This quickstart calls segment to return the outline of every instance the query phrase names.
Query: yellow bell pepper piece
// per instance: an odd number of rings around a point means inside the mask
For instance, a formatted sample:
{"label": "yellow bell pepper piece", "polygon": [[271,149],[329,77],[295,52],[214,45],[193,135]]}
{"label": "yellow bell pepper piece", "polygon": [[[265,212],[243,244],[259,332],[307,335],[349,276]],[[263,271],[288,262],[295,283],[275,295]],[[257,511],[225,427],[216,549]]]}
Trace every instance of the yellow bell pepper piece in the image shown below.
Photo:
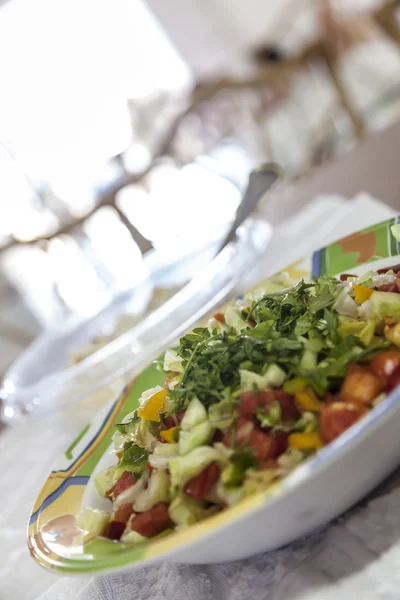
{"label": "yellow bell pepper piece", "polygon": [[293,433],[288,436],[288,440],[289,446],[302,450],[313,449],[318,448],[323,446],[322,441],[318,433],[314,432],[307,433]]}
{"label": "yellow bell pepper piece", "polygon": [[175,443],[174,436],[174,434],[175,430],[179,430],[181,428],[178,426],[174,426],[166,430],[160,431],[160,435],[166,442],[171,443]]}
{"label": "yellow bell pepper piece", "polygon": [[164,406],[165,398],[168,394],[168,390],[160,390],[147,399],[147,401],[138,408],[138,416],[145,420],[155,421],[159,422],[161,420],[160,413]]}
{"label": "yellow bell pepper piece", "polygon": [[371,297],[370,296],[374,293],[374,290],[370,288],[360,285],[353,285],[354,294],[356,302],[361,305],[362,304],[367,300]]}
{"label": "yellow bell pepper piece", "polygon": [[317,412],[321,411],[322,403],[318,398],[315,393],[312,389],[308,387],[305,390],[297,392],[295,395],[295,400],[297,405],[301,410],[305,410],[310,411]]}

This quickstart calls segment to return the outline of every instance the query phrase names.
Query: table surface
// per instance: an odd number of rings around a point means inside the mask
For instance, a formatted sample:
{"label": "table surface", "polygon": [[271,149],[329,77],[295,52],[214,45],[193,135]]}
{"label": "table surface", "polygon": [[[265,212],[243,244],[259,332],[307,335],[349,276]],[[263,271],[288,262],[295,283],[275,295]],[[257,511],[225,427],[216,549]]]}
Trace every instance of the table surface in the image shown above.
{"label": "table surface", "polygon": [[[55,456],[61,454],[85,423],[96,407],[92,399],[79,405],[79,411],[74,407],[41,421],[25,423],[15,428],[7,428],[0,434],[0,463],[2,474],[0,490],[4,505],[0,515],[0,600],[35,600],[39,598],[76,598],[84,583],[71,580],[63,586],[58,577],[39,568],[29,556],[25,541],[27,519],[34,500],[51,468]],[[352,152],[335,163],[322,168],[306,181],[291,189],[285,207],[296,205],[296,210],[320,194],[338,194],[349,197],[364,190],[400,210],[400,181],[397,175],[397,157],[400,146],[400,124],[378,136],[370,138]],[[284,595],[273,595],[280,600],[294,596]],[[387,217],[387,209],[382,211],[383,218]],[[104,598],[100,595],[89,597]]]}

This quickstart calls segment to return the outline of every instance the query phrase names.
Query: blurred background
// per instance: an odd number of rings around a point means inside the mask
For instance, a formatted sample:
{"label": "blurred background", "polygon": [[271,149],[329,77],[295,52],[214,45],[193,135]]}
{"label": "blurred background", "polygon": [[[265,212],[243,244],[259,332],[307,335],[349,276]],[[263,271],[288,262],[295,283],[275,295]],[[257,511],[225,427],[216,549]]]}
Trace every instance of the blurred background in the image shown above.
{"label": "blurred background", "polygon": [[[154,254],[165,257],[188,253],[215,238],[232,219],[250,170],[265,160],[279,162],[289,182],[301,181],[314,169],[355,147],[362,139],[394,124],[400,116],[400,33],[397,10],[400,2],[371,0],[184,0],[0,0],[0,376],[34,337],[72,317],[87,317],[99,310],[122,291],[131,288],[149,272]],[[182,282],[170,281],[167,287],[158,286],[146,300],[148,311],[173,294]]]}

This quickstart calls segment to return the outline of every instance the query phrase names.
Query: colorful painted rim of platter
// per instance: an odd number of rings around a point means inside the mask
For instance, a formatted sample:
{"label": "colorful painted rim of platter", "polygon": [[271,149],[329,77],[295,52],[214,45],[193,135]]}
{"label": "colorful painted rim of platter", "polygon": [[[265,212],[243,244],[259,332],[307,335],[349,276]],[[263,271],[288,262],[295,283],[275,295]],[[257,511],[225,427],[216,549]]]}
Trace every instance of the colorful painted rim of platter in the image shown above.
{"label": "colorful painted rim of platter", "polygon": [[[125,415],[136,408],[138,399],[143,391],[158,384],[162,384],[162,376],[152,363],[139,375],[129,388],[125,388],[116,400],[102,410],[90,424],[86,426],[59,461],[57,469],[51,472],[34,505],[28,525],[28,547],[35,560],[43,566],[63,572],[85,573],[119,568],[140,562],[156,560],[199,539],[216,530],[228,526],[232,521],[256,511],[292,487],[295,480],[291,475],[265,492],[259,493],[216,515],[181,532],[173,533],[164,538],[134,548],[100,538],[87,536],[77,527],[76,518],[79,513],[85,488],[97,464],[110,444],[114,424],[121,421]],[[368,262],[388,262],[388,258],[400,255],[400,245],[391,234],[391,225],[400,222],[400,217],[396,217],[346,237],[293,264],[284,270],[295,280],[326,275],[331,276],[361,267],[368,268]],[[366,431],[388,412],[397,398],[397,394],[374,409],[371,414],[305,464],[297,468],[294,473],[305,467],[307,473],[313,472],[345,450],[355,437]]]}

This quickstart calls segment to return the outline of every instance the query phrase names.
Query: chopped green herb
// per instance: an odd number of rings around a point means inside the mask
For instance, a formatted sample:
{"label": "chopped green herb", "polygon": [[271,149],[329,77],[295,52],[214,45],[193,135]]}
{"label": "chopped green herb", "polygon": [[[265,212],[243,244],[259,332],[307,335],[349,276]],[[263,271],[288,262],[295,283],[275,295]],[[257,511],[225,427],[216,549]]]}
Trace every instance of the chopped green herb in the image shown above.
{"label": "chopped green herb", "polygon": [[279,402],[274,401],[268,407],[258,407],[256,412],[256,416],[262,427],[269,427],[273,428],[282,424],[282,417],[281,408]]}
{"label": "chopped green herb", "polygon": [[253,451],[249,449],[242,449],[234,452],[229,459],[230,463],[222,473],[222,483],[227,488],[231,488],[240,487],[244,480],[246,471],[251,468],[256,468],[259,466],[259,462],[255,456]]}
{"label": "chopped green herb", "polygon": [[349,362],[364,357],[365,348],[360,339],[349,335],[341,342],[338,332],[338,315],[332,307],[341,289],[337,287],[339,282],[330,278],[322,277],[311,283],[300,281],[294,288],[266,295],[252,305],[246,316],[247,322],[252,321],[255,327],[248,326],[240,332],[228,327],[222,332],[211,335],[207,328],[198,328],[181,339],[178,355],[182,357],[184,371],[178,385],[170,394],[173,412],[182,408],[186,402],[196,397],[207,407],[221,401],[227,393],[235,398],[241,393],[241,382],[239,370],[246,370],[262,375],[271,363],[284,370],[290,378],[304,378],[321,398],[331,389],[337,388],[339,378],[343,377]]}
{"label": "chopped green herb", "polygon": [[132,417],[128,422],[124,423],[119,423],[115,425],[116,429],[122,434],[125,435],[131,431],[133,426],[137,423],[140,419],[137,414],[137,411],[135,411]]}
{"label": "chopped green herb", "polygon": [[137,480],[141,476],[143,472],[148,461],[148,457],[149,453],[145,450],[136,446],[132,446],[124,451],[120,462],[118,466],[118,471],[130,471],[134,476]]}

